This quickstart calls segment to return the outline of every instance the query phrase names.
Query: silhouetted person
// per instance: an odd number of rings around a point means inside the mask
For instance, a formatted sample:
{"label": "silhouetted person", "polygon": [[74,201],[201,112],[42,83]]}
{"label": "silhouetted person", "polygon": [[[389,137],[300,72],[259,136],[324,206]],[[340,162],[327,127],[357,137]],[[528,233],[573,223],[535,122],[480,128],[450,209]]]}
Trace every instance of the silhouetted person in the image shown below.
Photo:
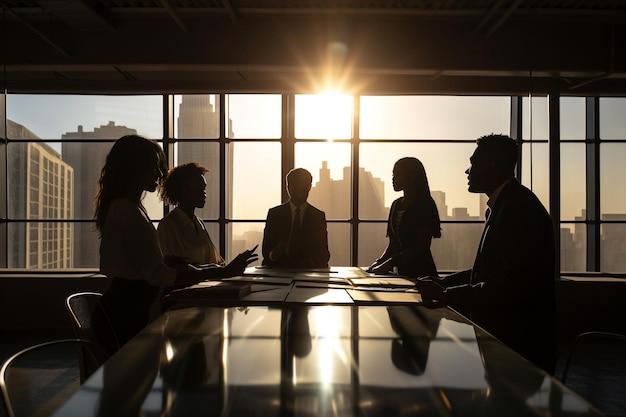
{"label": "silhouetted person", "polygon": [[302,168],[297,168],[290,171],[286,176],[287,190],[290,197],[289,201],[268,211],[262,246],[263,260],[263,265],[274,267],[301,268],[327,268],[330,255],[328,248],[326,220],[324,212],[309,204],[307,200],[312,184],[312,177],[309,171]]}
{"label": "silhouetted person", "polygon": [[535,364],[550,373],[554,371],[555,351],[555,248],[553,224],[549,215],[537,197],[513,177],[518,155],[517,143],[507,136],[491,134],[478,139],[476,148],[470,159],[471,165],[467,172],[470,192],[489,195],[487,219],[472,270],[454,274],[442,280],[444,290],[427,279],[417,285],[424,295],[439,299],[467,315],[476,323]]}
{"label": "silhouetted person", "polygon": [[426,174],[423,164],[417,158],[405,157],[396,162],[393,169],[393,186],[395,191],[403,191],[404,195],[393,202],[390,210],[387,227],[388,246],[382,255],[368,268],[368,272],[383,274],[391,273],[396,266],[399,274],[411,277],[436,276],[437,270],[430,249],[432,238],[441,238],[440,219],[436,205],[431,196]]}
{"label": "silhouetted person", "polygon": [[209,170],[193,161],[176,167],[170,170],[163,184],[161,195],[166,204],[177,206],[160,221],[157,230],[160,246],[167,264],[223,265],[224,261],[212,241],[205,227],[204,222],[195,215],[195,209],[204,207],[207,199],[205,174]]}
{"label": "silhouetted person", "polygon": [[[207,279],[239,275],[243,272],[248,264],[257,259],[252,250],[243,252],[225,267],[217,267],[205,270],[175,269],[166,265],[157,240],[157,233],[142,203],[144,192],[154,192],[161,182],[167,169],[163,152],[157,143],[136,135],[129,135],[121,138],[115,142],[107,157],[101,173],[96,201],[95,221],[100,234],[100,271],[112,280],[102,299],[102,305],[116,333],[121,347],[151,321],[152,307],[162,290],[175,284],[199,282]],[[105,318],[94,315],[94,327],[102,326]],[[108,340],[100,340],[111,352],[116,349]]]}

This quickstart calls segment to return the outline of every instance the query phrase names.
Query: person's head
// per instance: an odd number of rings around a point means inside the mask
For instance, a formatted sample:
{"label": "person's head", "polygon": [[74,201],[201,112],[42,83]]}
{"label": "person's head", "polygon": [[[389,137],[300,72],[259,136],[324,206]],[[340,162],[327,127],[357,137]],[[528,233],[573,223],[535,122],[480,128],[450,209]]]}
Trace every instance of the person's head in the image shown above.
{"label": "person's head", "polygon": [[115,142],[108,154],[100,175],[98,191],[95,200],[96,209],[95,214],[96,225],[99,230],[102,228],[108,207],[111,201],[117,198],[129,198],[140,202],[143,191],[153,192],[158,188],[167,170],[165,155],[157,143],[137,135],[128,135],[122,137]]}
{"label": "person's head", "polygon": [[424,166],[419,159],[412,157],[405,157],[400,159],[394,164],[392,176],[393,187],[395,191],[402,191],[415,193],[417,195],[429,195],[430,191]]}
{"label": "person's head", "polygon": [[307,201],[312,184],[312,175],[306,169],[300,168],[290,170],[286,177],[287,189],[291,201],[297,206],[301,205]]}
{"label": "person's head", "polygon": [[496,134],[491,134],[477,138],[477,146],[473,154],[470,158],[470,166],[466,171],[468,178],[468,188],[470,192],[477,193],[485,193],[489,195],[499,187],[504,182],[514,177],[514,171],[518,156],[518,147],[515,141],[508,136]]}
{"label": "person's head", "polygon": [[194,162],[182,164],[171,169],[162,185],[161,196],[164,202],[171,205],[187,205],[193,208],[200,208],[204,207],[206,200],[206,180],[204,174],[210,170]]}

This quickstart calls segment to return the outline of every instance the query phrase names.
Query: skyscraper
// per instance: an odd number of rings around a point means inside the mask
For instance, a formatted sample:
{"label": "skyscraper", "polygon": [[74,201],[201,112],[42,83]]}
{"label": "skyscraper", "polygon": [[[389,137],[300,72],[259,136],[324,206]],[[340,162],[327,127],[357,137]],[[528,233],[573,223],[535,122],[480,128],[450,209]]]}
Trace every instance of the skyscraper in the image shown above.
{"label": "skyscraper", "polygon": [[[74,172],[72,167],[62,160],[59,153],[27,128],[7,119],[7,137],[14,139],[30,139],[35,141],[11,143],[7,158],[8,210],[8,218],[34,221],[10,223],[3,231],[0,245],[8,245],[8,248],[1,248],[2,252],[8,254],[7,259],[3,259],[3,263],[6,267],[37,269],[61,269],[73,267],[73,248],[72,223],[64,221],[73,219],[74,215],[73,201],[74,193]],[[54,222],[36,220],[60,220]]]}

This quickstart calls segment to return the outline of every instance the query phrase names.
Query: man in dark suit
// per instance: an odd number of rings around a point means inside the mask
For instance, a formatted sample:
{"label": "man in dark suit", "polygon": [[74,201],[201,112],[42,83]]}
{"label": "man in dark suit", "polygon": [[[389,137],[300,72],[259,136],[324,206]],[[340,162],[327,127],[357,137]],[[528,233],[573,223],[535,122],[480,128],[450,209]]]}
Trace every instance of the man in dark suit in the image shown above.
{"label": "man in dark suit", "polygon": [[308,171],[302,168],[297,168],[290,171],[286,176],[287,190],[290,197],[289,201],[268,211],[262,247],[263,258],[263,265],[274,267],[299,268],[322,268],[327,267],[330,256],[328,248],[327,233],[325,213],[307,202],[312,183],[312,176]]}
{"label": "man in dark suit", "polygon": [[537,197],[514,178],[514,169],[518,156],[517,143],[507,136],[491,134],[478,139],[476,149],[470,159],[471,164],[467,172],[470,193],[485,193],[489,197],[487,219],[472,270],[451,275],[437,284],[437,278],[417,283],[424,296],[441,300],[463,313],[504,343],[538,366],[551,373],[555,370],[555,251],[554,230],[551,218]]}

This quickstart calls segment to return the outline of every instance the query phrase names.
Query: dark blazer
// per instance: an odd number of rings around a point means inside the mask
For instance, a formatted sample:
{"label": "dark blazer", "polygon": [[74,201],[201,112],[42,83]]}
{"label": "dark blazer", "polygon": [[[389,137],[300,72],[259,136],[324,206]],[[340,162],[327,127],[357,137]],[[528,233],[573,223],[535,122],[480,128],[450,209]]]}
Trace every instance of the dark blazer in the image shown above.
{"label": "dark blazer", "polygon": [[390,209],[387,225],[387,236],[389,240],[389,245],[383,257],[394,257],[399,273],[410,277],[437,276],[437,271],[430,248],[420,251],[415,250],[418,233],[424,229],[432,238],[441,236],[440,227],[440,220],[435,201],[429,196],[415,199],[405,211],[401,218],[398,230],[394,229],[393,221],[400,199],[394,201]]}
{"label": "dark blazer", "polygon": [[286,203],[272,208],[268,212],[264,233],[262,248],[263,260],[262,264],[273,267],[312,268],[322,268],[327,267],[330,256],[328,246],[326,220],[324,212],[309,204],[304,212],[301,224],[302,229],[301,256],[296,259],[290,258],[287,253],[274,262],[270,258],[270,252],[281,241],[288,242],[292,224],[290,203]]}
{"label": "dark blazer", "polygon": [[555,245],[553,224],[549,215],[537,197],[513,178],[502,190],[496,201],[486,225],[471,276],[470,287],[448,290],[448,304],[457,307],[470,316],[473,321],[532,362],[549,372],[553,372],[556,353],[555,334]]}

